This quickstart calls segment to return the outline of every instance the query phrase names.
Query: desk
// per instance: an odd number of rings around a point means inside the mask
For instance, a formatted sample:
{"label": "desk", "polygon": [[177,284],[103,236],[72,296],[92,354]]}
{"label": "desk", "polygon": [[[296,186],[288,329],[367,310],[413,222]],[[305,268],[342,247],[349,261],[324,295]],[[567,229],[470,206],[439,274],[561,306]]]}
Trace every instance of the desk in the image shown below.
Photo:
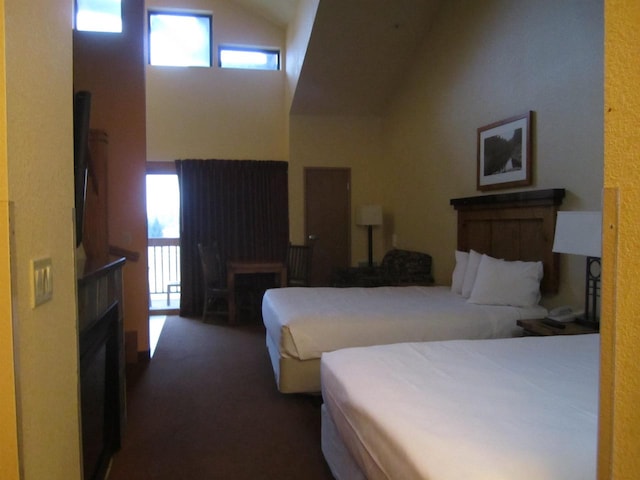
{"label": "desk", "polygon": [[287,270],[284,262],[250,261],[229,261],[227,264],[227,287],[229,292],[228,305],[228,310],[229,324],[235,324],[236,320],[235,285],[235,279],[237,275],[244,274],[267,273],[272,273],[280,276],[280,287],[287,287]]}

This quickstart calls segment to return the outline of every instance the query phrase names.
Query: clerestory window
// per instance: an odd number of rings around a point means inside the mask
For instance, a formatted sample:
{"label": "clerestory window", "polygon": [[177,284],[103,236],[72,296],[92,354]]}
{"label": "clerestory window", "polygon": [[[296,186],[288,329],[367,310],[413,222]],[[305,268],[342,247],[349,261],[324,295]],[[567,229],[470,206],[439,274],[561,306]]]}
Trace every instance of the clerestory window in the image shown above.
{"label": "clerestory window", "polygon": [[211,57],[212,19],[211,15],[203,14],[156,12],[149,12],[149,63],[156,66],[211,67]]}
{"label": "clerestory window", "polygon": [[110,32],[118,33],[122,32],[122,19],[121,0],[75,0],[75,28],[79,31]]}
{"label": "clerestory window", "polygon": [[280,53],[278,50],[248,47],[224,46],[219,46],[219,67],[224,68],[257,69],[262,70],[280,70]]}

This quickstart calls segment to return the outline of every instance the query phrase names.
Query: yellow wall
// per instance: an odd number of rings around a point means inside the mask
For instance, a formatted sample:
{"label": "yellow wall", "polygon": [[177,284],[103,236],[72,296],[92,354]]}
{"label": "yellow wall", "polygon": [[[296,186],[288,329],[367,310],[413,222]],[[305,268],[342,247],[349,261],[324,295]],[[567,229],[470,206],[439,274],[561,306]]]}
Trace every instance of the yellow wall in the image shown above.
{"label": "yellow wall", "polygon": [[[14,358],[16,367],[17,415],[23,479],[76,479],[81,477],[78,390],[78,363],[73,214],[73,134],[72,123],[71,2],[67,0],[5,0],[6,84],[6,162],[0,177],[8,189],[1,188],[3,209],[7,199],[13,206],[12,226],[15,242],[11,252],[14,268],[12,275]],[[35,309],[31,304],[31,260],[48,257],[52,259],[53,299]],[[6,224],[4,224],[1,245],[5,253],[7,245]],[[9,333],[4,314],[1,321],[3,333]],[[10,373],[3,357],[2,375]],[[6,265],[2,262],[2,275],[6,274]]]}
{"label": "yellow wall", "polygon": [[5,55],[4,0],[0,0],[0,161],[0,286],[0,353],[0,446],[0,478],[7,480],[17,480],[19,476],[18,443],[18,429],[16,415],[15,379],[14,368],[13,322],[12,310],[14,289],[12,284],[10,258],[10,236],[8,182],[8,169],[6,127],[6,100]]}
{"label": "yellow wall", "polygon": [[[19,479],[18,438],[18,428],[16,414],[16,392],[15,387],[12,300],[13,289],[11,280],[10,255],[9,203],[3,194],[0,204],[0,283],[1,287],[0,292],[0,446],[0,478],[7,480],[15,480]],[[4,137],[0,143],[2,149],[0,155],[0,169],[3,169],[0,178],[4,176],[6,169],[6,141]],[[7,130],[4,120],[0,126],[3,133]],[[0,88],[4,93],[4,77],[1,78]]]}
{"label": "yellow wall", "polygon": [[606,0],[605,82],[605,204],[603,258],[603,297],[599,471],[598,479],[635,479],[640,471],[638,448],[640,444],[640,364],[638,350],[640,343],[640,325],[637,320],[640,303],[638,292],[638,272],[640,268],[640,225],[639,219],[640,191],[640,164],[637,159],[640,148],[640,137],[637,133],[637,127],[640,123],[640,93],[637,88],[640,78],[640,3],[632,0]]}
{"label": "yellow wall", "polygon": [[[147,126],[147,156],[149,161],[172,161],[176,159],[197,158],[287,160],[285,109],[285,71],[252,71],[217,68],[217,48],[219,43],[225,44],[274,47],[284,50],[286,35],[285,29],[249,13],[231,2],[214,0],[199,0],[190,3],[188,8],[213,13],[214,68],[182,68],[146,66]],[[175,2],[168,0],[149,0],[146,8],[175,7]]]}

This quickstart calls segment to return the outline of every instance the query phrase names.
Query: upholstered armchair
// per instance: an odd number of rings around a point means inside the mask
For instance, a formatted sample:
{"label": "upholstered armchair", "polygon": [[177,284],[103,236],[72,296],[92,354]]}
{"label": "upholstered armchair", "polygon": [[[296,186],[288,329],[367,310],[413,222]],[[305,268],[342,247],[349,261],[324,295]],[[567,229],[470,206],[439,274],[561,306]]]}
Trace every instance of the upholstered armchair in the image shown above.
{"label": "upholstered armchair", "polygon": [[425,253],[400,249],[392,249],[386,253],[380,265],[376,267],[357,267],[336,269],[333,273],[332,285],[338,287],[358,286],[365,287],[388,286],[432,285],[433,281],[431,270],[432,262],[431,256]]}

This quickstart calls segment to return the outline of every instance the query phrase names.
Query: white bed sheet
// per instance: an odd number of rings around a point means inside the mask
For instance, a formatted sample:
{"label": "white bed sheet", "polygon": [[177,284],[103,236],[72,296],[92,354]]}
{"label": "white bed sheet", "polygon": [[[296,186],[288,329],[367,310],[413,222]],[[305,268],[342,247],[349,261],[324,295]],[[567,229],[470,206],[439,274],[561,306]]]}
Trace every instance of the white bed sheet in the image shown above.
{"label": "white bed sheet", "polygon": [[536,480],[542,479],[583,480],[596,478],[599,347],[599,334],[587,335],[468,341],[413,343],[347,349],[323,355],[321,363],[322,391],[325,405],[343,441],[354,459],[369,480],[398,478],[441,480],[447,479]]}
{"label": "white bed sheet", "polygon": [[410,286],[404,287],[350,288],[334,288],[328,287],[271,289],[265,293],[262,306],[263,319],[267,332],[274,344],[278,345],[282,356],[306,360],[320,357],[322,353],[343,348],[413,341],[502,338],[516,335],[519,331],[516,325],[517,319],[538,318],[544,317],[548,311],[541,306],[526,308],[470,304],[464,297],[452,292],[449,287],[429,287]]}

